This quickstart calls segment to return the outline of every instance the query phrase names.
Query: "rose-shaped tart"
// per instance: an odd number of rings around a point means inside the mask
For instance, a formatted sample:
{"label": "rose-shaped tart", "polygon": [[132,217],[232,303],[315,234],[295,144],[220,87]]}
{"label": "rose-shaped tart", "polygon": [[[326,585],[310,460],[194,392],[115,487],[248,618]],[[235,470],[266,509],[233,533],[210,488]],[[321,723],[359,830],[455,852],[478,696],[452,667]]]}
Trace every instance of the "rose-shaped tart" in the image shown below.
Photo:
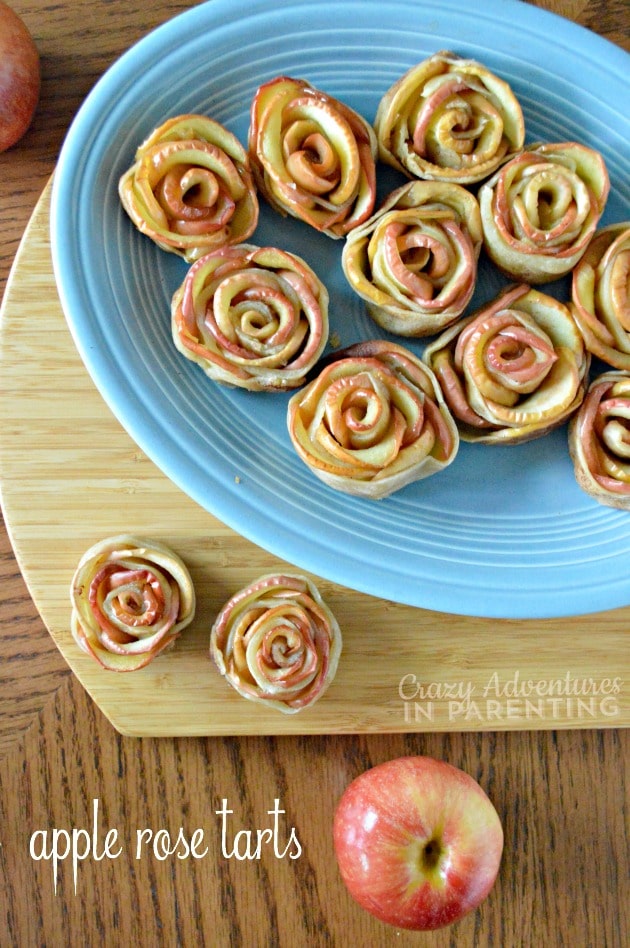
{"label": "rose-shaped tart", "polygon": [[156,129],[137,149],[134,163],[119,179],[119,193],[122,204],[135,226],[164,250],[178,254],[190,262],[217,247],[242,242],[252,234],[257,224],[259,211],[258,200],[247,153],[236,137],[216,121],[200,115],[188,114],[171,118]]}
{"label": "rose-shaped tart", "polygon": [[423,358],[436,374],[448,405],[458,425],[462,440],[472,442],[514,444],[540,437],[566,420],[576,409],[583,399],[590,359],[576,325],[567,307],[553,298],[526,285],[518,285],[507,288],[492,302],[448,329],[426,347]]}
{"label": "rose-shaped tart", "polygon": [[524,141],[524,123],[521,106],[508,84],[479,62],[461,57],[450,51],[441,51],[409,69],[384,95],[378,106],[375,123],[380,159],[411,177],[468,184],[480,181],[492,174],[503,162],[522,148]]}
{"label": "rose-shaped tart", "polygon": [[569,447],[574,466],[576,479],[581,488],[603,505],[630,511],[630,374],[612,370],[601,375],[592,382],[580,407],[569,423]]}
{"label": "rose-shaped tart", "polygon": [[313,582],[301,575],[285,574],[270,574],[262,577],[237,593],[223,606],[212,627],[210,641],[210,655],[222,675],[244,697],[285,713],[296,713],[308,707],[321,697],[335,676],[342,647],[342,638],[338,623]]}
{"label": "rose-shaped tart", "polygon": [[125,535],[103,539],[86,551],[79,562],[73,578],[70,591],[72,606],[71,627],[73,636],[80,647],[98,661],[105,669],[121,672],[133,671],[143,667],[170,646],[195,616],[195,592],[189,572],[181,558],[166,546],[154,540]]}
{"label": "rose-shaped tart", "polygon": [[459,445],[458,432],[433,373],[416,356],[399,345],[380,340],[369,340],[340,351],[312,382],[291,397],[288,409],[288,429],[293,444],[299,456],[318,478],[334,489],[365,498],[380,499],[411,483],[441,471],[455,459]]}
{"label": "rose-shaped tart", "polygon": [[568,142],[536,145],[512,159],[478,190],[486,251],[497,267],[511,279],[533,283],[546,283],[564,276],[578,263],[594,234],[607,200],[610,186],[608,174],[603,158],[598,152],[581,144]]}
{"label": "rose-shaped tart", "polygon": [[460,185],[442,182],[416,181],[404,186],[391,193],[376,213],[348,235],[342,254],[342,264],[345,275],[353,289],[366,301],[368,310],[375,322],[388,331],[402,335],[420,337],[433,334],[451,324],[462,314],[474,291],[477,274],[477,262],[482,244],[481,218],[476,198]]}
{"label": "rose-shaped tart", "polygon": [[275,210],[297,218],[333,238],[341,238],[371,214],[374,207],[376,188],[375,162],[377,149],[374,131],[365,119],[348,106],[303,80],[280,76],[259,87],[252,102],[249,136],[249,152],[257,185],[261,193]]}
{"label": "rose-shaped tart", "polygon": [[175,344],[184,355],[201,366],[210,378],[222,383],[251,390],[271,390],[298,387],[322,353],[328,339],[328,294],[324,285],[301,257],[275,248],[243,244],[212,252],[192,264],[182,284],[174,294],[172,304],[172,330]]}
{"label": "rose-shaped tart", "polygon": [[573,271],[571,310],[585,341],[588,350],[613,367],[625,371],[630,371],[630,221],[608,226],[597,231],[580,262]]}

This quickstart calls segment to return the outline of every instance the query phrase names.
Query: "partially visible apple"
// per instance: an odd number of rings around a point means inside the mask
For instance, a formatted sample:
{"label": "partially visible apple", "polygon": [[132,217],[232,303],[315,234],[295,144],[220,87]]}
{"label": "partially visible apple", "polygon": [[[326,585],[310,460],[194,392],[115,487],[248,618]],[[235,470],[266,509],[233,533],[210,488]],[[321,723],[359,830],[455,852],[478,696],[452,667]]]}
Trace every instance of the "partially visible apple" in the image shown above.
{"label": "partially visible apple", "polygon": [[24,22],[7,4],[0,0],[0,152],[4,151],[15,143],[24,135],[32,120],[39,99],[40,89],[40,62],[37,48]]}
{"label": "partially visible apple", "polygon": [[334,847],[341,876],[352,897],[366,910],[384,922],[400,928],[431,931],[455,922],[474,909],[486,898],[496,880],[503,849],[503,829],[495,807],[481,787],[472,777],[450,764],[423,755],[393,759],[367,770],[348,785],[337,806],[334,821]]}

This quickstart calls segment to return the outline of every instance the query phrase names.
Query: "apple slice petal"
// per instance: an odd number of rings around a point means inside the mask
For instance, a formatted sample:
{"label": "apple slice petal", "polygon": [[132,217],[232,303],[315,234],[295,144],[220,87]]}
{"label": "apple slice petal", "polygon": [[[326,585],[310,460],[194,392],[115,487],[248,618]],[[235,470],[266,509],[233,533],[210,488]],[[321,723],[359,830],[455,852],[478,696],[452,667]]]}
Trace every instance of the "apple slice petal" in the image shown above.
{"label": "apple slice petal", "polygon": [[523,284],[507,288],[488,304],[452,326],[426,347],[423,358],[436,373],[448,405],[458,425],[461,438],[466,441],[516,444],[542,436],[565,421],[577,410],[584,396],[590,364],[590,356],[568,308],[550,296]]}
{"label": "apple slice petal", "polygon": [[483,227],[485,249],[496,266],[511,279],[541,284],[555,280],[569,273],[585,254],[605,207],[610,187],[608,172],[602,156],[596,151],[584,145],[569,142],[535,145],[513,158],[480,187],[478,195]]}
{"label": "apple slice petal", "polygon": [[477,277],[477,263],[482,243],[481,219],[476,198],[462,186],[451,183],[421,181],[402,186],[391,193],[372,217],[354,229],[347,237],[342,254],[342,267],[347,280],[358,295],[367,302],[369,313],[377,324],[388,331],[406,336],[421,337],[433,334],[454,322],[463,312],[473,294]]}
{"label": "apple slice petal", "polygon": [[74,574],[70,591],[72,607],[71,630],[77,644],[100,663],[104,669],[125,672],[142,668],[173,644],[183,629],[192,622],[195,612],[196,597],[189,571],[179,556],[162,543],[125,534],[105,539],[93,545],[81,557]]}
{"label": "apple slice petal", "polygon": [[593,380],[579,409],[569,424],[569,447],[574,466],[576,479],[581,488],[601,504],[619,509],[630,510],[630,373],[612,369]]}
{"label": "apple slice petal", "polygon": [[293,714],[306,709],[322,696],[334,678],[342,648],[342,636],[337,621],[314,583],[305,576],[287,573],[265,575],[238,592],[223,606],[213,624],[210,637],[210,656],[220,672],[241,696],[286,714]]}
{"label": "apple slice petal", "polygon": [[185,357],[197,363],[211,379],[217,382],[254,391],[268,391],[290,389],[300,386],[323,352],[328,339],[328,293],[325,286],[301,257],[276,248],[242,244],[236,247],[224,247],[202,257],[191,266],[183,282],[173,295],[171,310],[172,335],[176,346]]}
{"label": "apple slice petal", "polygon": [[259,204],[247,153],[236,137],[215,120],[194,113],[172,117],[154,130],[136,151],[134,163],[120,178],[118,187],[121,203],[136,227],[162,249],[176,254],[191,262],[217,247],[243,242],[252,234],[258,224]]}
{"label": "apple slice petal", "polygon": [[416,356],[399,345],[381,340],[372,340],[343,349],[307,386],[292,396],[288,406],[287,422],[290,438],[299,456],[315,475],[332,488],[366,498],[380,499],[410,483],[441,471],[455,459],[459,445],[457,430],[433,373]]}
{"label": "apple slice petal", "polygon": [[376,196],[376,163],[377,145],[373,129],[363,117],[339,100],[315,88],[304,80],[280,76],[260,85],[251,104],[248,150],[258,189],[272,207],[280,213],[301,219],[315,229],[333,238],[342,238],[372,214]]}
{"label": "apple slice petal", "polygon": [[375,122],[380,158],[409,177],[469,185],[483,180],[523,147],[525,135],[522,109],[510,86],[479,62],[461,57],[450,51],[440,51],[412,67],[393,84],[379,102]]}

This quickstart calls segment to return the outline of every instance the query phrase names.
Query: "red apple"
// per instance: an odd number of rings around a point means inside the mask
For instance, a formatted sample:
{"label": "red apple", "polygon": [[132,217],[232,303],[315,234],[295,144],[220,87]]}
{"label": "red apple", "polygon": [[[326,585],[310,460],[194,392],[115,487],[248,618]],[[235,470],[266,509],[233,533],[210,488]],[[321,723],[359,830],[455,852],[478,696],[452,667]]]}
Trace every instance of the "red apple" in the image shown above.
{"label": "red apple", "polygon": [[409,756],[395,759],[376,766],[357,777],[345,790],[337,806],[334,821],[334,845],[341,876],[352,897],[366,910],[384,922],[405,929],[430,930],[451,924],[475,908],[486,898],[496,879],[503,851],[503,831],[500,819],[489,797],[472,777],[450,764],[423,756]]}
{"label": "red apple", "polygon": [[32,37],[21,18],[6,4],[0,0],[0,153],[17,142],[25,133],[31,122],[39,99],[40,87],[40,64],[38,52]]}

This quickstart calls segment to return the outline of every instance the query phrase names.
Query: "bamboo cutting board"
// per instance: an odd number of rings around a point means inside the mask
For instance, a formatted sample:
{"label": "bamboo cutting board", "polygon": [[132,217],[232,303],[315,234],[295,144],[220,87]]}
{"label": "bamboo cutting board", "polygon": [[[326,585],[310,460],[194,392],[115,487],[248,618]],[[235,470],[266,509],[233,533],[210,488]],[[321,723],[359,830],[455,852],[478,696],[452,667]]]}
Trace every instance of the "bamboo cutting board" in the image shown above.
{"label": "bamboo cutting board", "polygon": [[[75,675],[117,730],[135,736],[286,734],[385,731],[441,731],[621,727],[630,723],[630,607],[576,618],[522,621],[467,618],[408,607],[354,592],[313,576],[343,630],[344,649],[335,681],[320,702],[298,715],[283,715],[242,699],[220,676],[208,658],[209,629],[218,610],[233,593],[262,574],[291,566],[243,539],[193,502],[161,473],[119,425],[93,385],[75,349],[56,292],[49,247],[50,183],[39,201],[17,254],[3,301],[0,340],[0,479],[4,514],[21,570],[46,626]],[[139,672],[124,675],[104,671],[75,645],[69,631],[69,585],[78,559],[96,540],[123,532],[155,537],[174,548],[189,565],[198,596],[196,619],[170,651]]]}

